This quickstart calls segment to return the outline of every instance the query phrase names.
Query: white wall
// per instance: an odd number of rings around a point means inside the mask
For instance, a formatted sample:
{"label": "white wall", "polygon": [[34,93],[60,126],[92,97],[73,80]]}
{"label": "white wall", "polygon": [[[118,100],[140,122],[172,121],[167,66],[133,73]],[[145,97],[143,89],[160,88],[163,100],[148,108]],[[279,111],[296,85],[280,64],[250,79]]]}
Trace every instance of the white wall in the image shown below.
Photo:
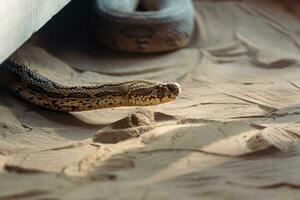
{"label": "white wall", "polygon": [[67,4],[71,0],[1,0],[0,3],[0,63],[4,60],[27,40],[31,37],[31,35],[43,26],[47,21]]}

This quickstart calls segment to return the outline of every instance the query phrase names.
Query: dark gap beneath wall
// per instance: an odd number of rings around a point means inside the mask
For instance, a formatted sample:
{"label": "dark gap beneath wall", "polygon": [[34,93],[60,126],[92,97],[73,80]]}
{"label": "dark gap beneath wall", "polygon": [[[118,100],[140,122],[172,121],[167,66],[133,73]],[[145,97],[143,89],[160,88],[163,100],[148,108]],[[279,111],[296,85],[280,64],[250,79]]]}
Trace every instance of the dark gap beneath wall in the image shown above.
{"label": "dark gap beneath wall", "polygon": [[136,9],[136,11],[143,12],[156,11],[159,9],[154,6],[155,5],[149,6],[148,4],[148,7],[146,6],[143,0],[140,0]]}
{"label": "dark gap beneath wall", "polygon": [[139,1],[138,5],[136,9],[136,11],[144,12],[148,11],[147,10],[143,3],[141,2],[143,1]]}

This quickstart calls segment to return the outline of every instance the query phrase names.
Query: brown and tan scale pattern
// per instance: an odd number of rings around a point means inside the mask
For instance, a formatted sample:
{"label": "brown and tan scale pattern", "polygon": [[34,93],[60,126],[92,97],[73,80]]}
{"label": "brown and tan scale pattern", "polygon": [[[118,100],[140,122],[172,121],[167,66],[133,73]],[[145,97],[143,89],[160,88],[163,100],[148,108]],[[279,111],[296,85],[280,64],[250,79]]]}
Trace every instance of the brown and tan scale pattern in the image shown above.
{"label": "brown and tan scale pattern", "polygon": [[134,80],[116,83],[112,83],[92,86],[77,86],[71,87],[65,86],[50,80],[23,64],[8,58],[0,67],[1,71],[0,78],[1,83],[11,89],[17,95],[34,104],[50,109],[60,111],[71,112],[107,108],[125,106],[147,106],[160,104],[175,100],[180,92],[180,86],[176,83],[167,82],[163,83],[145,80]]}
{"label": "brown and tan scale pattern", "polygon": [[[194,8],[191,0],[121,0],[92,0],[93,4],[91,12],[91,29],[93,32],[96,39],[104,45],[112,49],[120,51],[140,53],[153,53],[171,51],[181,48],[187,45],[193,32],[194,26]],[[137,11],[137,7],[142,7],[146,12]]]}

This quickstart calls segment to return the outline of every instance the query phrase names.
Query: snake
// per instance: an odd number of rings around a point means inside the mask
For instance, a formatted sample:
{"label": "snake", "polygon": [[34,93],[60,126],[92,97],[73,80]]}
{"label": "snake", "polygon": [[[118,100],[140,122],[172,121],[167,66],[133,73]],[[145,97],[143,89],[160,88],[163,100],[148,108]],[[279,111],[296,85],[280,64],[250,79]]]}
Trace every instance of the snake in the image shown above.
{"label": "snake", "polygon": [[[114,50],[132,53],[156,53],[172,51],[186,46],[191,37],[194,25],[193,14],[193,6],[191,0],[97,0],[93,0],[91,8],[90,26],[91,32],[96,41]],[[10,57],[0,65],[0,83],[10,89],[13,93],[34,104],[52,110],[66,112],[74,112],[98,109],[126,106],[151,106],[173,101],[179,96],[181,88],[178,83],[169,81],[163,82],[148,80],[130,80],[126,81],[83,86],[66,86],[51,80],[34,70],[24,63]]]}

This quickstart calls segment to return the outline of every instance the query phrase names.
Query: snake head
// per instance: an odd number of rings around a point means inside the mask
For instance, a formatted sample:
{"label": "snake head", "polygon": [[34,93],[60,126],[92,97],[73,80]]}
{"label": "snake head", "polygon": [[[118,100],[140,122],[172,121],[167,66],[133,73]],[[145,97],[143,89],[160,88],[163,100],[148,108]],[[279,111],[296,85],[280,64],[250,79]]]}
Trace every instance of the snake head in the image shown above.
{"label": "snake head", "polygon": [[141,81],[140,83],[139,81],[139,86],[135,85],[135,87],[130,90],[128,96],[129,106],[148,106],[155,105],[172,101],[176,99],[179,96],[180,92],[180,86],[178,83],[166,82],[160,83],[152,81]]}
{"label": "snake head", "polygon": [[179,84],[175,82],[174,83],[170,82],[164,82],[166,83],[162,83],[157,86],[157,93],[160,100],[160,103],[163,103],[175,100],[179,95],[181,92],[181,88]]}

